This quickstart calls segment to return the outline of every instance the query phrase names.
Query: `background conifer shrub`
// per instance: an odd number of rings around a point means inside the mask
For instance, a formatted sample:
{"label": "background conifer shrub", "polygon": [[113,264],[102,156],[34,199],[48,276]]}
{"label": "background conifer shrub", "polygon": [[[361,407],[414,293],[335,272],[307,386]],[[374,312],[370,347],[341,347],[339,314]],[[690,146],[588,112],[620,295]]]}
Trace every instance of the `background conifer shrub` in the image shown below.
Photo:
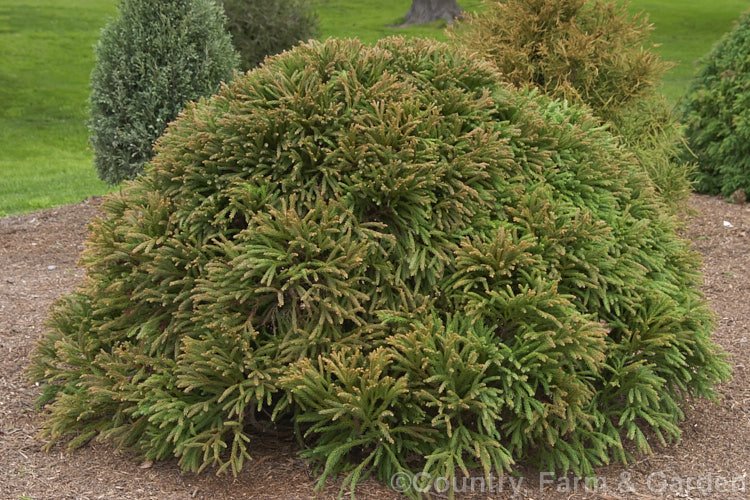
{"label": "background conifer shrub", "polygon": [[690,153],[688,157],[697,156],[696,189],[702,193],[721,194],[727,197],[740,190],[744,191],[745,197],[750,197],[750,105],[750,62],[747,56],[750,51],[750,12],[746,12],[740,19],[735,28],[719,40],[710,53],[702,59],[697,73],[680,107],[686,127],[686,136]]}
{"label": "background conifer shrub", "polygon": [[227,82],[232,79],[236,61],[236,55],[224,26],[224,16],[213,0],[123,0],[119,7],[119,15],[104,28],[96,50],[97,60],[91,79],[92,89],[90,98],[91,116],[89,121],[90,141],[94,151],[96,171],[101,179],[112,185],[137,176],[153,155],[152,145],[183,108],[185,103],[217,92],[222,81]]}
{"label": "background conifer shrub", "polygon": [[245,71],[255,68],[268,56],[277,54],[299,43],[317,37],[317,19],[309,0],[221,0],[228,19],[227,24],[234,46],[239,53],[241,70]]}
{"label": "background conifer shrub", "polygon": [[589,106],[596,116],[608,123],[614,133],[634,152],[665,201],[673,208],[679,207],[690,193],[690,166],[673,160],[681,141],[681,130],[668,104],[656,91],[661,77],[668,67],[652,49],[649,37],[652,28],[642,16],[630,16],[624,3],[605,0],[485,0],[485,10],[467,15],[448,30],[449,38],[478,52],[498,66],[504,80],[518,87],[532,86],[553,97]]}
{"label": "background conifer shrub", "polygon": [[474,466],[498,475],[520,460],[547,469],[587,474],[612,458],[627,461],[626,441],[648,452],[647,429],[664,441],[679,437],[680,404],[689,396],[714,396],[713,384],[728,377],[728,367],[710,337],[712,317],[698,289],[699,259],[675,233],[673,222],[636,161],[583,109],[502,84],[496,69],[467,50],[418,39],[389,38],[369,48],[356,41],[310,42],[269,60],[204,102],[190,104],[159,142],[150,170],[104,202],[104,216],[94,222],[82,262],[88,274],[84,286],[57,303],[28,373],[41,384],[40,405],[46,406],[45,434],[53,441],[70,435],[72,447],[98,436],[153,460],[178,457],[181,468],[198,471],[209,465],[236,472],[244,465],[254,434],[272,429],[294,433],[306,444],[300,454],[317,464],[321,485],[330,474],[346,472],[345,488],[372,473],[387,481],[395,471],[451,477]]}
{"label": "background conifer shrub", "polygon": [[692,191],[695,167],[694,158],[682,158],[684,146],[683,137],[683,127],[679,120],[679,113],[673,110],[663,95],[655,92],[645,97],[635,100],[623,108],[620,112],[608,125],[613,135],[617,136],[624,146],[635,154],[662,199],[673,210],[686,209],[685,202]]}

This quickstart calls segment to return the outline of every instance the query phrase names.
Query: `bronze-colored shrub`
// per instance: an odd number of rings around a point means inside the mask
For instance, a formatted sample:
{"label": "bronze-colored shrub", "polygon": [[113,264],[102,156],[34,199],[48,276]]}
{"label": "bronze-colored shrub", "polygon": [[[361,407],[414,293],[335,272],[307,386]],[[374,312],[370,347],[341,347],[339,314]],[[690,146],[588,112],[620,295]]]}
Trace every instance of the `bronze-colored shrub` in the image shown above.
{"label": "bronze-colored shrub", "polygon": [[728,367],[710,337],[713,318],[699,290],[699,258],[675,233],[674,223],[637,164],[586,110],[502,84],[495,68],[468,51],[429,41],[388,38],[369,48],[354,40],[301,45],[241,77],[212,98],[189,106],[161,139],[151,167],[122,192],[109,196],[87,242],[85,285],[58,303],[29,369],[47,409],[45,431],[53,440],[73,435],[72,447],[98,435],[149,459],[177,458],[187,471],[212,466],[236,472],[246,464],[254,434],[275,425],[306,443],[300,454],[318,465],[322,485],[329,474],[346,473],[345,487],[373,473],[387,482],[395,472],[453,478],[457,468],[482,466],[486,474],[501,474],[519,460],[583,476],[612,457],[627,461],[626,443],[647,452],[646,428],[665,440],[677,437],[685,396],[713,396],[715,383],[727,377]]}
{"label": "bronze-colored shrub", "polygon": [[497,66],[504,80],[518,87],[532,86],[555,98],[564,99],[573,104],[586,104],[634,152],[666,202],[673,207],[679,206],[690,193],[690,166],[672,161],[681,139],[681,131],[676,119],[663,98],[657,95],[657,87],[663,74],[670,67],[653,52],[649,37],[652,28],[644,16],[630,16],[623,3],[607,0],[485,0],[485,9],[480,13],[469,14],[448,30],[449,38],[478,52]]}
{"label": "bronze-colored shrub", "polygon": [[588,105],[596,115],[608,121],[633,100],[651,93],[668,66],[652,51],[648,40],[651,28],[644,17],[631,17],[622,3],[603,0],[485,0],[486,9],[479,13],[470,14],[448,31],[452,39],[480,52],[497,66],[506,81],[520,87],[532,85],[553,97]]}

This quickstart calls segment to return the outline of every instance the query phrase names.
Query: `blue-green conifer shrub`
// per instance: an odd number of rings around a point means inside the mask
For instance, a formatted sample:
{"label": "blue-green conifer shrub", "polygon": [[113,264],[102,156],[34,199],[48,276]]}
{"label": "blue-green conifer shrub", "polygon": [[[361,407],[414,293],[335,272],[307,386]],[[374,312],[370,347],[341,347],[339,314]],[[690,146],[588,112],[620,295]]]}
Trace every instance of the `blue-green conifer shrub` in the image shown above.
{"label": "blue-green conifer shrub", "polygon": [[91,78],[92,89],[90,97],[91,117],[89,121],[90,141],[94,154],[95,167],[99,177],[107,183],[115,184],[138,175],[153,155],[152,145],[183,108],[186,102],[218,92],[221,82],[231,81],[237,60],[230,37],[224,26],[224,14],[213,0],[123,0],[119,8],[119,15],[104,28],[96,50],[97,60]]}
{"label": "blue-green conifer shrub", "polygon": [[711,340],[712,316],[699,290],[699,258],[675,233],[675,225],[638,162],[585,110],[501,83],[496,68],[468,51],[427,40],[388,38],[370,48],[356,41],[311,42],[272,58],[205,101],[190,105],[159,141],[151,169],[104,202],[104,216],[94,222],[82,262],[88,274],[84,286],[57,302],[28,374],[41,385],[40,405],[46,407],[45,433],[53,441],[68,436],[73,447],[97,436],[153,460],[177,457],[182,468],[196,471],[208,466],[237,472],[247,463],[256,435],[269,431],[294,433],[304,445],[299,453],[317,466],[321,486],[330,474],[345,473],[344,489],[373,474],[386,481],[397,472],[450,478],[475,466],[495,476],[523,461],[547,470],[588,475],[596,465],[629,458],[628,450],[649,451],[648,435],[661,440],[677,439],[686,397],[714,395],[714,385],[729,376],[724,356]]}

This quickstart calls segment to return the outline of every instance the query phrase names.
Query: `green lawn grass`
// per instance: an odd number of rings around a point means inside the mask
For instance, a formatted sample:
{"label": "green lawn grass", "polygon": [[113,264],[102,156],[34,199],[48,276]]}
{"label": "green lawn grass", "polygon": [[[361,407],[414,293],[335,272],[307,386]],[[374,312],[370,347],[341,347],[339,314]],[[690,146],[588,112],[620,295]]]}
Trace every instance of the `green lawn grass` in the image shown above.
{"label": "green lawn grass", "polygon": [[85,124],[87,113],[88,82],[94,59],[93,47],[107,18],[115,14],[114,2],[95,0],[3,0],[0,4],[0,215],[33,210],[79,201],[87,196],[105,193],[108,187],[96,178],[87,146],[88,134]]}
{"label": "green lawn grass", "polygon": [[[88,196],[106,193],[109,188],[96,177],[87,143],[86,121],[90,74],[94,61],[94,47],[100,30],[116,12],[117,0],[3,0],[0,4],[0,216],[76,202]],[[747,0],[682,0],[632,0],[630,6],[633,12],[647,11],[655,27],[654,41],[661,44],[659,50],[665,59],[680,63],[664,79],[664,92],[674,103],[686,89],[693,71],[693,61],[705,54],[748,6]],[[410,7],[410,0],[315,0],[319,17],[321,37],[357,37],[369,43],[391,34],[443,38],[444,22],[393,30],[390,25],[397,24]],[[481,0],[458,0],[465,9],[471,11],[481,7]]]}
{"label": "green lawn grass", "polygon": [[742,12],[750,8],[750,2],[742,0],[631,0],[628,7],[633,13],[644,12],[648,14],[649,20],[654,26],[652,41],[660,45],[657,50],[663,58],[676,64],[663,79],[663,93],[675,104],[681,95],[686,91],[696,68],[694,63],[709,52],[715,42],[726,32],[732,29]]}

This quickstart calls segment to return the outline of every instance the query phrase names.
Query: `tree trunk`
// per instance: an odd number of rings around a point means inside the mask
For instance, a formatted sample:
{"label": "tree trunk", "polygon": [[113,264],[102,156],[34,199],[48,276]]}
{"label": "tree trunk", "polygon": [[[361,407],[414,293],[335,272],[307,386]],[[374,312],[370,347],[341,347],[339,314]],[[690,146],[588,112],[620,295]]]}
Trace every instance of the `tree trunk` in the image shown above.
{"label": "tree trunk", "polygon": [[394,27],[405,27],[415,24],[419,24],[431,22],[442,19],[446,20],[450,26],[453,24],[454,20],[460,16],[463,10],[458,4],[456,0],[412,0],[412,4],[410,9],[405,16],[404,23]]}

